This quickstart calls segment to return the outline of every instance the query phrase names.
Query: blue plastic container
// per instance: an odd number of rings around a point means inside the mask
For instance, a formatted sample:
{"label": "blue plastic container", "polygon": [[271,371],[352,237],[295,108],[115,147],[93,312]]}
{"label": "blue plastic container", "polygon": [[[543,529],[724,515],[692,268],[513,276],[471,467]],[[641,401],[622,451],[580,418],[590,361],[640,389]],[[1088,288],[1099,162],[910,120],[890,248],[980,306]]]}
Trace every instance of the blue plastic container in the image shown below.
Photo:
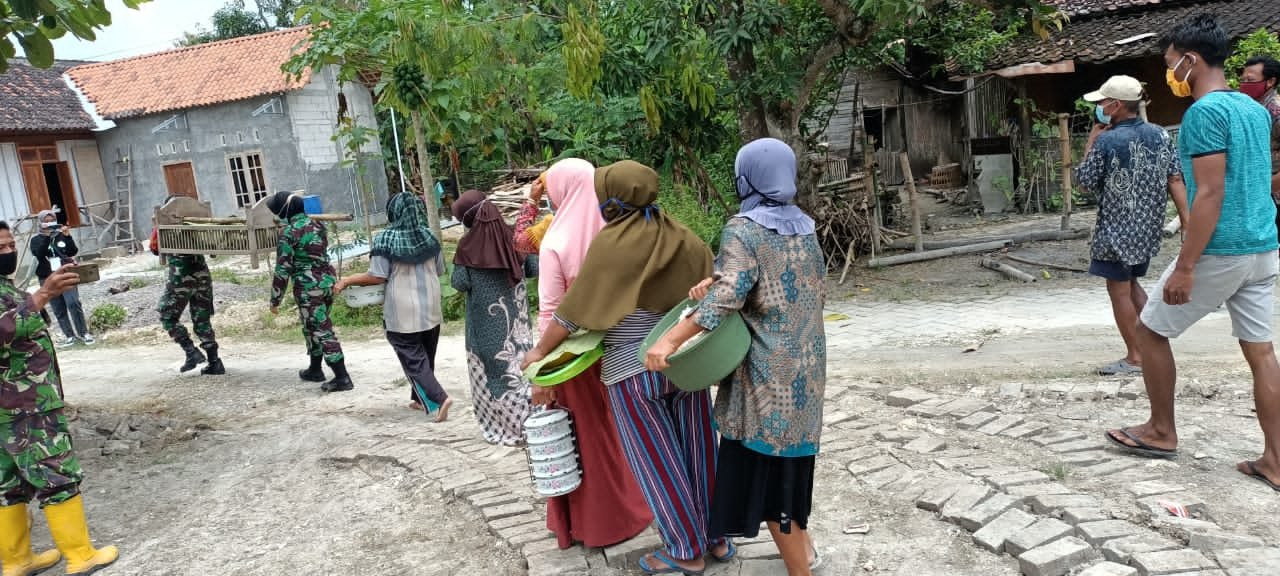
{"label": "blue plastic container", "polygon": [[302,197],[304,208],[304,212],[309,215],[322,214],[321,200],[318,195],[307,195]]}

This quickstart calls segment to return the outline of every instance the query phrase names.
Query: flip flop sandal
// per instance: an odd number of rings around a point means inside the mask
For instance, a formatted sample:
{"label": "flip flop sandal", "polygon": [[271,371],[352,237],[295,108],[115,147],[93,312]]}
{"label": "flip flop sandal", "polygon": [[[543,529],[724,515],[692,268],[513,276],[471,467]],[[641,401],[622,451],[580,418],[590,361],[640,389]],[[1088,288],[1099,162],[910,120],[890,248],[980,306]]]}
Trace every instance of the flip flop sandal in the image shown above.
{"label": "flip flop sandal", "polygon": [[638,562],[642,571],[647,574],[682,574],[685,576],[703,576],[705,570],[697,571],[687,570],[677,565],[663,550],[659,550],[652,553],[652,558],[666,565],[668,568],[656,569],[652,568],[644,561],[650,556],[642,556]]}
{"label": "flip flop sandal", "polygon": [[817,571],[823,564],[824,560],[816,546],[813,547],[814,554],[814,558],[811,562],[809,567],[811,572]]}
{"label": "flip flop sandal", "polygon": [[1176,449],[1164,449],[1151,446],[1147,444],[1130,432],[1128,427],[1117,430],[1136,445],[1130,445],[1123,442],[1116,438],[1109,432],[1104,432],[1104,436],[1111,442],[1124,451],[1139,456],[1151,458],[1163,458],[1167,459],[1176,457],[1178,453]]}
{"label": "flip flop sandal", "polygon": [[1126,360],[1122,359],[1102,367],[1097,370],[1098,374],[1104,376],[1129,375],[1135,375],[1142,374],[1142,368],[1128,363]]}
{"label": "flip flop sandal", "polygon": [[713,551],[711,555],[713,559],[719,562],[724,563],[728,562],[733,559],[736,555],[737,550],[731,539],[726,538],[725,541],[728,545],[726,553],[722,556],[717,556]]}
{"label": "flip flop sandal", "polygon": [[1273,482],[1260,472],[1256,467],[1256,461],[1246,461],[1245,464],[1249,470],[1248,476],[1255,478],[1259,480],[1275,491],[1280,492],[1280,485]]}

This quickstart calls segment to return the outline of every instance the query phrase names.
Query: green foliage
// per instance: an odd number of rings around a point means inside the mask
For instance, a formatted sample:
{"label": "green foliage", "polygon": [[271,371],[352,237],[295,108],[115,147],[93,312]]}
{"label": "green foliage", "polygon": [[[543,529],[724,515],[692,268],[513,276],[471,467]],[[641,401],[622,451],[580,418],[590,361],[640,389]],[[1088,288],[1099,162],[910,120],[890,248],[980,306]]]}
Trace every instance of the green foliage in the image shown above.
{"label": "green foliage", "polygon": [[1264,28],[1261,28],[1242,39],[1237,43],[1232,54],[1225,62],[1225,71],[1231,88],[1239,88],[1239,78],[1247,61],[1251,58],[1258,56],[1269,56],[1280,59],[1280,37]]}
{"label": "green foliage", "polygon": [[[8,60],[16,56],[16,46],[21,46],[28,61],[37,68],[47,68],[53,65],[55,55],[51,41],[62,37],[69,33],[82,40],[91,41],[96,40],[96,30],[102,29],[111,24],[111,15],[102,0],[0,0],[0,74],[8,69]],[[126,7],[135,9],[141,4],[151,0],[121,0]]]}
{"label": "green foliage", "polygon": [[335,298],[330,311],[334,326],[352,328],[379,327],[383,325],[383,306],[369,306],[358,308],[349,307],[344,297]]}
{"label": "green foliage", "polygon": [[123,325],[127,317],[127,311],[122,306],[112,303],[108,303],[96,306],[92,311],[89,323],[89,327],[91,331],[100,334],[109,330],[117,328]]}
{"label": "green foliage", "polygon": [[143,288],[149,285],[150,281],[144,276],[133,276],[129,278],[128,282],[130,289],[134,289],[134,290]]}

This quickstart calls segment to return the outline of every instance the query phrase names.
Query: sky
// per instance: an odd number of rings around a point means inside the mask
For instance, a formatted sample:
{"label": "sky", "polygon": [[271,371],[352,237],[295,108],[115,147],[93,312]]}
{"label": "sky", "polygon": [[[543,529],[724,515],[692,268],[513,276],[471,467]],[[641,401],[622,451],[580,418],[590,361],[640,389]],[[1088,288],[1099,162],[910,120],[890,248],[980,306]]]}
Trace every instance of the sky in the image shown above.
{"label": "sky", "polygon": [[181,37],[183,32],[194,30],[198,24],[207,28],[214,12],[225,4],[227,0],[153,0],[143,4],[136,10],[126,8],[121,0],[106,0],[114,22],[109,26],[97,32],[97,39],[92,42],[82,41],[69,34],[53,42],[56,59],[61,60],[112,60],[171,49],[175,41]]}

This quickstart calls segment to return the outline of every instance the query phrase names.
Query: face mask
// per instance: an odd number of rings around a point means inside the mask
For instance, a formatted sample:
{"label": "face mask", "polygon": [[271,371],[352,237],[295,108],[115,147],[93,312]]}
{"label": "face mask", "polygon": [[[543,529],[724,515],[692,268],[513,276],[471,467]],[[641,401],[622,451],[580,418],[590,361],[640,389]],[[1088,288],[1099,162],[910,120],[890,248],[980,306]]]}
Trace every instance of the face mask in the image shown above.
{"label": "face mask", "polygon": [[1099,123],[1106,125],[1110,125],[1112,120],[1111,116],[1104,114],[1104,105],[1096,105],[1095,108],[1095,117]]}
{"label": "face mask", "polygon": [[[1176,97],[1183,98],[1191,96],[1192,90],[1188,80],[1193,71],[1189,69],[1181,81],[1176,79],[1175,71],[1188,56],[1183,56],[1171,69],[1167,70],[1166,79],[1168,85],[1171,91]],[[1193,57],[1192,65],[1194,66],[1195,62]]]}
{"label": "face mask", "polygon": [[10,277],[16,272],[18,263],[18,254],[14,252],[4,254],[0,254],[0,276]]}
{"label": "face mask", "polygon": [[1267,93],[1268,89],[1265,81],[1260,82],[1241,82],[1238,90],[1255,100],[1261,100],[1263,96]]}

